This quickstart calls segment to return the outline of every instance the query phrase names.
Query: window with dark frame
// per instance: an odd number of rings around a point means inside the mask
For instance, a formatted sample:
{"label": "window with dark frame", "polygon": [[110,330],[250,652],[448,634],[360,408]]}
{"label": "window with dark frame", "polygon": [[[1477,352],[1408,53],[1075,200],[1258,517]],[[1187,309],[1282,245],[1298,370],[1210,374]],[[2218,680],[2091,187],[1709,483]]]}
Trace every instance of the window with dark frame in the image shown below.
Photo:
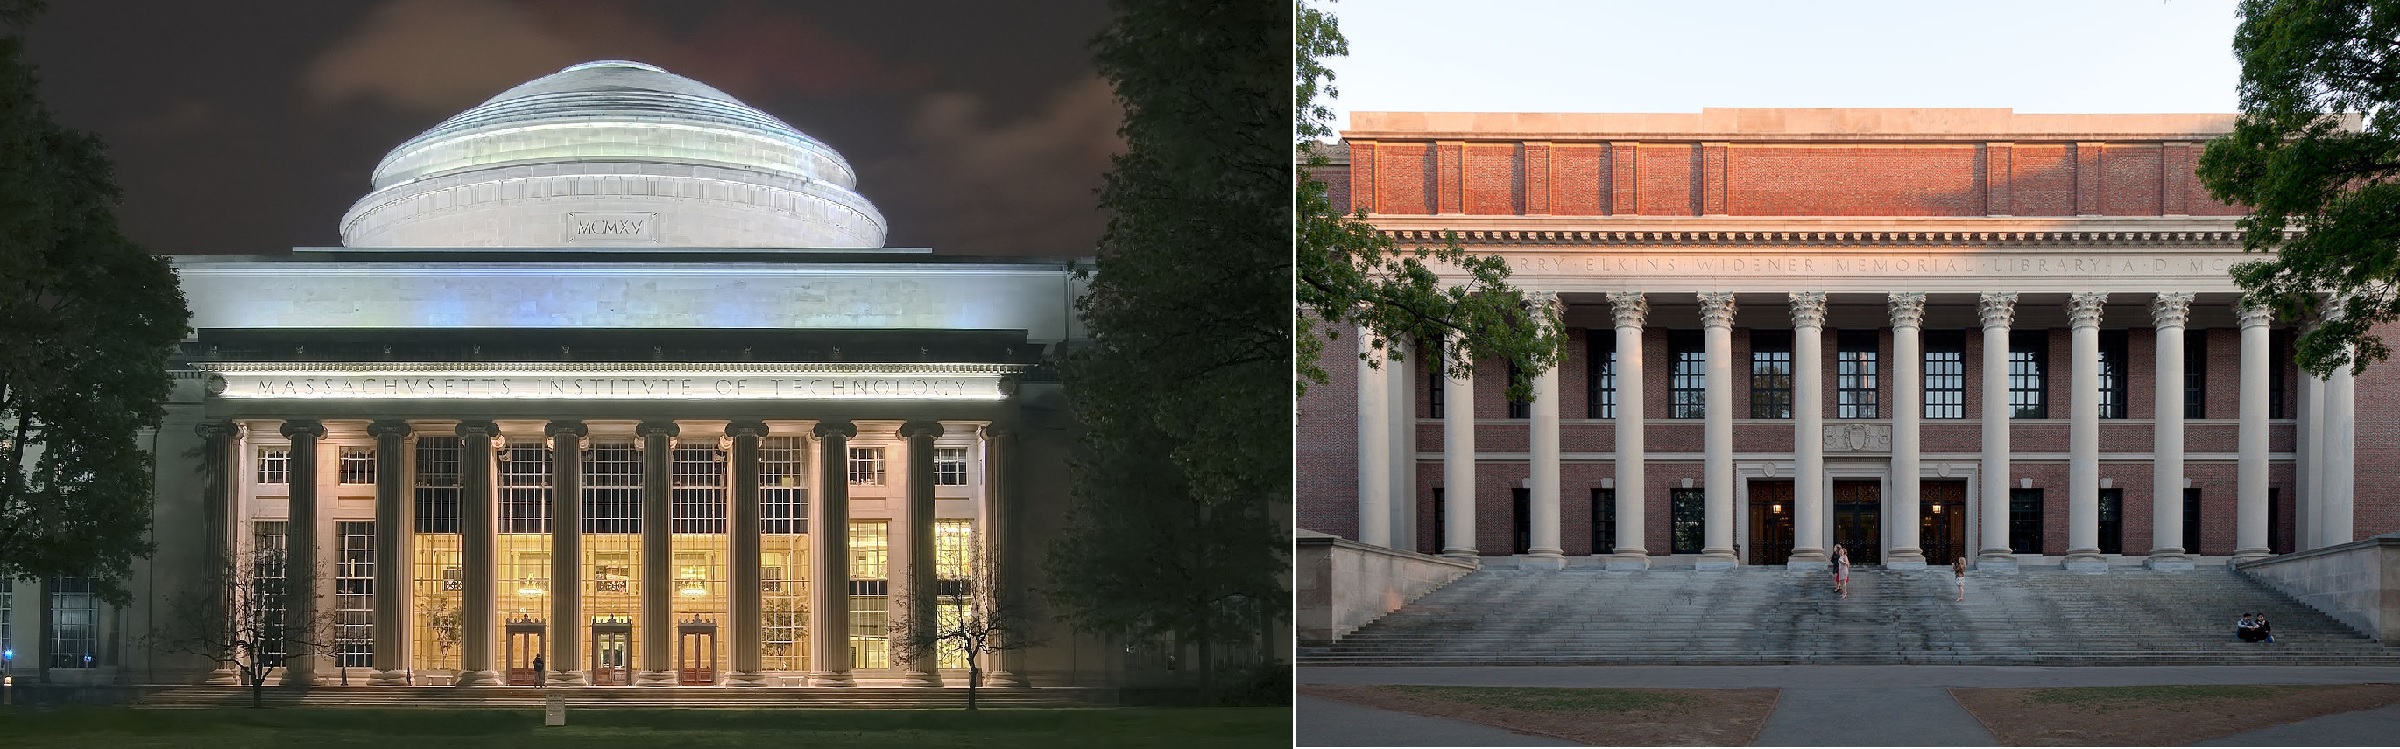
{"label": "window with dark frame", "polygon": [[2125,419],[2128,415],[2129,380],[2127,371],[2129,356],[2128,332],[2124,330],[2100,330],[2098,334],[2099,351],[2098,378],[2098,419]]}
{"label": "window with dark frame", "polygon": [[335,660],[338,667],[363,668],[373,666],[373,610],[376,551],[374,543],[374,523],[370,521],[345,521],[335,523],[335,533],[340,545],[338,565],[334,582],[336,625]]}
{"label": "window with dark frame", "polygon": [[2186,330],[2183,351],[2184,399],[2184,417],[2188,419],[2206,419],[2206,395],[2207,335],[2205,330]]}
{"label": "window with dark frame", "polygon": [[1530,488],[1516,487],[1512,489],[1512,554],[1525,554],[1530,552],[1530,521],[1531,517],[1530,500]]}
{"label": "window with dark frame", "polygon": [[1614,331],[1588,330],[1586,334],[1587,346],[1587,419],[1616,419],[1616,374],[1617,368]]}
{"label": "window with dark frame", "polygon": [[1670,518],[1671,554],[1700,554],[1704,546],[1705,502],[1704,489],[1670,489]]}
{"label": "window with dark frame", "polygon": [[760,462],[761,514],[762,534],[807,534],[807,472],[808,458],[803,440],[797,437],[767,437],[761,440]]}
{"label": "window with dark frame", "polygon": [[[1517,400],[1511,397],[1507,402],[1507,418],[1514,419],[1529,419],[1531,402]],[[1509,387],[1519,379],[1521,370],[1514,362],[1510,362],[1507,368],[1508,379],[1503,383],[1503,388]]]}
{"label": "window with dark frame", "polygon": [[2201,554],[2201,488],[2185,488],[2183,492],[2183,505],[2181,509],[2183,515],[2182,548],[2187,554],[2196,555]]}
{"label": "window with dark frame", "polygon": [[1837,419],[1879,419],[1879,335],[1876,329],[1853,330],[1844,328],[1836,333],[1836,355]]}
{"label": "window with dark frame", "polygon": [[1591,517],[1593,555],[1613,553],[1616,527],[1615,490],[1606,488],[1592,488],[1591,493],[1592,498]]}
{"label": "window with dark frame", "polygon": [[1791,408],[1793,375],[1792,346],[1793,340],[1791,331],[1752,330],[1749,337],[1751,366],[1750,387],[1750,419],[1788,419],[1792,417]]}
{"label": "window with dark frame", "polygon": [[672,511],[671,528],[673,533],[725,533],[727,525],[727,483],[729,463],[726,451],[713,441],[679,442],[671,450],[670,498]]}
{"label": "window with dark frame", "polygon": [[[624,439],[596,439],[582,451],[581,463],[582,475],[583,529],[586,534],[628,534],[641,532],[644,480],[643,447],[640,443]],[[602,580],[606,583],[623,584],[624,580]]]}
{"label": "window with dark frame", "polygon": [[2098,551],[2103,554],[2122,554],[2123,492],[2121,488],[2098,489]]}
{"label": "window with dark frame", "polygon": [[371,485],[375,483],[376,452],[374,446],[344,446],[339,448],[339,483],[346,485]]}
{"label": "window with dark frame", "polygon": [[518,438],[505,441],[499,452],[499,495],[498,532],[506,534],[533,534],[548,533],[552,510],[553,479],[549,445],[546,440]]}
{"label": "window with dark frame", "polygon": [[1669,330],[1668,345],[1672,365],[1670,373],[1670,419],[1705,419],[1705,350],[1701,330]]}
{"label": "window with dark frame", "polygon": [[257,451],[257,473],[256,484],[287,484],[290,462],[288,448],[277,448],[262,448]]}
{"label": "window with dark frame", "polygon": [[2009,543],[2011,552],[2015,554],[2043,554],[2043,490],[2036,488],[2017,488],[2009,490]]}
{"label": "window with dark frame", "polygon": [[1443,550],[1446,532],[1446,510],[1443,487],[1433,487],[1431,491],[1433,514],[1433,538],[1429,548],[1421,548],[1421,553],[1438,554]]}
{"label": "window with dark frame", "polygon": [[454,534],[460,532],[460,439],[454,436],[426,435],[418,438],[416,448],[414,495],[414,528],[416,533],[433,534]]}
{"label": "window with dark frame", "polygon": [[1923,338],[1925,349],[1923,398],[1924,402],[1923,419],[1964,419],[1964,354],[1965,332],[1956,330],[1925,331]]}
{"label": "window with dark frame", "polygon": [[937,447],[935,451],[935,485],[940,486],[968,486],[968,449],[964,447]]}
{"label": "window with dark frame", "polygon": [[2280,501],[2280,488],[2268,488],[2268,528],[2270,553],[2285,554],[2293,552],[2294,542],[2287,527],[2286,514]]}
{"label": "window with dark frame", "polygon": [[262,634],[265,645],[258,661],[269,666],[281,665],[285,652],[286,599],[287,521],[253,521],[253,543],[252,547],[250,604],[259,617],[249,631]]}
{"label": "window with dark frame", "polygon": [[2270,330],[2269,337],[2268,385],[2268,419],[2286,418],[2286,383],[2285,368],[2288,362],[2295,361],[2291,350],[2292,338],[2281,330]]}
{"label": "window with dark frame", "polygon": [[[100,616],[98,598],[88,577],[59,575],[51,577],[43,590],[48,596],[51,616],[47,657],[52,669],[89,669],[104,665],[99,658],[99,641],[97,634]],[[275,646],[279,652],[282,645],[280,635]]]}
{"label": "window with dark frame", "polygon": [[2031,331],[2012,331],[2009,336],[2009,394],[2012,411],[2011,419],[2048,419],[2046,393],[2046,362],[2049,332],[2045,330]]}

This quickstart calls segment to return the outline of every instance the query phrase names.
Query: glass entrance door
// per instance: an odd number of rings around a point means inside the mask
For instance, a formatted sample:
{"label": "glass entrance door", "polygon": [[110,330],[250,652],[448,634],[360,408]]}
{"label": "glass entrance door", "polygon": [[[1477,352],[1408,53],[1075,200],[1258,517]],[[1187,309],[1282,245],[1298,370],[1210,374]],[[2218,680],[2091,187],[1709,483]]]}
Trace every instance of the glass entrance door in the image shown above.
{"label": "glass entrance door", "polygon": [[1834,486],[1834,519],[1835,543],[1846,548],[1852,565],[1880,564],[1880,483],[1873,481],[1835,481]]}
{"label": "glass entrance door", "polygon": [[627,668],[629,662],[630,628],[622,624],[595,624],[592,635],[593,661],[591,676],[591,683],[596,686],[623,686],[628,684],[629,676]]}
{"label": "glass entrance door", "polygon": [[1753,481],[1749,488],[1750,503],[1749,524],[1749,563],[1753,565],[1778,565],[1787,563],[1794,546],[1794,483],[1790,481]]}
{"label": "glass entrance door", "polygon": [[1963,481],[1925,481],[1920,484],[1920,544],[1928,565],[1947,566],[1966,551],[1966,521],[1965,506],[1966,486]]}

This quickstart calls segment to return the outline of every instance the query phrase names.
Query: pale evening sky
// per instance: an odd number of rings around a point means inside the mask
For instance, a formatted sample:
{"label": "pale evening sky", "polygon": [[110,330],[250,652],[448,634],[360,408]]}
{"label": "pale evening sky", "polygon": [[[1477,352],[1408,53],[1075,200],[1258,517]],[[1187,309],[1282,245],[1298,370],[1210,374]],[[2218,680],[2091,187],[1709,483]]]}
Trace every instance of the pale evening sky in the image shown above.
{"label": "pale evening sky", "polygon": [[1352,54],[1331,61],[1340,97],[1331,103],[1342,129],[1349,111],[1616,112],[1697,112],[1704,107],[1998,107],[2036,113],[2198,113],[2235,111],[2239,68],[2231,53],[2237,0],[2017,0],[1973,3],[1942,0],[1698,0],[1685,2],[1569,1],[1306,0],[1335,15]]}

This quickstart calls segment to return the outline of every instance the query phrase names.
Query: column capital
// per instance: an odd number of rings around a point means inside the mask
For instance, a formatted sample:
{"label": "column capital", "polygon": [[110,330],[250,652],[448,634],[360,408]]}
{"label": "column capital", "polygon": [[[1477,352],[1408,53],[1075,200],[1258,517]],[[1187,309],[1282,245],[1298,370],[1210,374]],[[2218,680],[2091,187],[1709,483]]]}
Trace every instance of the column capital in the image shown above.
{"label": "column capital", "polygon": [[2195,295],[2191,292],[2172,291],[2158,293],[2151,302],[2150,308],[2155,328],[2181,328],[2187,325],[2190,307]]}
{"label": "column capital", "polygon": [[1926,301],[1926,294],[1921,292],[1891,292],[1888,296],[1887,305],[1894,328],[1922,329],[1922,325]]}
{"label": "column capital", "polygon": [[2066,306],[2072,328],[2097,328],[2101,321],[2108,296],[2106,292],[2087,292],[2072,293]]}
{"label": "column capital", "polygon": [[741,420],[729,422],[724,431],[726,436],[735,438],[748,437],[757,438],[767,436],[770,430],[767,424],[761,420]]}
{"label": "column capital", "polygon": [[978,435],[986,439],[995,439],[1006,436],[1014,436],[1018,430],[1011,425],[999,422],[990,422],[978,426]]}
{"label": "column capital", "polygon": [[675,422],[664,420],[642,421],[637,427],[637,433],[644,437],[658,436],[675,437],[680,436],[680,428]]}
{"label": "column capital", "polygon": [[571,435],[578,438],[588,437],[589,431],[587,425],[582,420],[552,420],[545,425],[545,434],[552,437]]}
{"label": "column capital", "polygon": [[231,421],[222,420],[218,421],[204,421],[195,425],[195,431],[198,436],[211,440],[235,435],[239,433],[239,425]]}
{"label": "column capital", "polygon": [[1608,300],[1612,306],[1615,326],[1621,328],[1628,327],[1639,328],[1645,326],[1648,308],[1644,294],[1640,292],[1629,291],[1607,293]]}
{"label": "column capital", "polygon": [[2006,328],[2012,326],[2014,310],[2018,295],[2014,292],[1984,292],[1979,295],[1978,306],[1979,315],[1982,326],[1986,328]]}
{"label": "column capital", "polygon": [[1697,296],[1701,306],[1701,316],[1705,327],[1731,327],[1736,313],[1735,296],[1733,292],[1699,292]]}
{"label": "column capital", "polygon": [[463,420],[458,423],[454,430],[455,435],[463,438],[474,437],[497,437],[498,431],[494,422],[487,420]]}
{"label": "column capital", "polygon": [[406,420],[388,419],[374,421],[369,424],[366,431],[372,436],[379,438],[386,437],[406,437],[413,433],[413,428]]}
{"label": "column capital", "polygon": [[2262,327],[2272,324],[2275,314],[2271,306],[2246,298],[2237,304],[2235,309],[2239,322],[2241,328]]}
{"label": "column capital", "polygon": [[918,437],[938,438],[944,435],[944,428],[940,422],[927,420],[905,422],[898,430],[898,435],[905,439],[912,439]]}
{"label": "column capital", "polygon": [[297,439],[301,434],[313,438],[320,439],[325,436],[326,431],[321,422],[316,420],[285,420],[280,427],[280,433],[287,438]]}
{"label": "column capital", "polygon": [[853,422],[844,420],[836,421],[818,421],[812,430],[812,435],[819,438],[841,437],[846,439],[856,437],[857,429]]}
{"label": "column capital", "polygon": [[1827,304],[1827,298],[1825,292],[1793,291],[1788,293],[1794,328],[1823,328],[1825,324]]}

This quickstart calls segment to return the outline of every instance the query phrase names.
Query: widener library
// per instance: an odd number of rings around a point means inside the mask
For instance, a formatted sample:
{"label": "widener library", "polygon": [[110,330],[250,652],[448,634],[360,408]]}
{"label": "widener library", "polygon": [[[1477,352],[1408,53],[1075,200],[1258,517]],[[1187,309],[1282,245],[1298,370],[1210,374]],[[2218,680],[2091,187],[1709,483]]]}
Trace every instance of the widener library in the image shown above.
{"label": "widener library", "polygon": [[[332,623],[321,646],[284,654],[269,683],[412,685],[776,686],[957,685],[966,679],[963,653],[905,662],[890,647],[894,620],[921,627],[960,610],[975,578],[1038,608],[1041,552],[1063,525],[1071,421],[1045,357],[1085,335],[1070,310],[1081,289],[1063,260],[973,258],[882,247],[887,227],[841,156],[819,141],[710,87],[645,64],[612,61],[581,64],[503,92],[393,149],[373,171],[372,190],[339,220],[344,245],[254,257],[176,257],[193,316],[164,425],[144,438],[157,457],[155,555],[135,568],[131,607],[100,606],[77,579],[17,580],[0,595],[0,639],[14,648],[17,679],[96,684],[234,684],[234,672],[163,648],[150,635],[173,623],[172,601],[232,564],[277,578],[241,606],[319,608]],[[993,685],[1111,685],[1167,659],[1147,646],[1075,636],[1041,614],[1042,644],[987,656]],[[316,596],[286,599],[284,575]]]}
{"label": "widener library", "polygon": [[1469,378],[1449,379],[1427,364],[1440,341],[1409,342],[1409,360],[1382,368],[1332,361],[1335,380],[1301,402],[1299,526],[1382,547],[1551,567],[1723,569],[1751,565],[1822,566],[1837,543],[1858,563],[1905,569],[1966,559],[1976,568],[2145,566],[2170,570],[2312,549],[2400,529],[2400,501],[2360,477],[2400,461],[2400,366],[2314,379],[2293,368],[2294,321],[2245,305],[2227,270],[2244,259],[2235,228],[2241,209],[2212,200],[2193,173],[2205,141],[2232,128],[2232,115],[2033,115],[1995,109],[1709,109],[1697,114],[1355,113],[1326,174],[1337,204],[1354,206],[1404,245],[1436,244],[1453,231],[1469,251],[1503,256],[1534,301],[1563,309],[1567,341],[1562,365],[1537,377],[1531,402],[1507,400],[1503,362],[1483,362]]}

